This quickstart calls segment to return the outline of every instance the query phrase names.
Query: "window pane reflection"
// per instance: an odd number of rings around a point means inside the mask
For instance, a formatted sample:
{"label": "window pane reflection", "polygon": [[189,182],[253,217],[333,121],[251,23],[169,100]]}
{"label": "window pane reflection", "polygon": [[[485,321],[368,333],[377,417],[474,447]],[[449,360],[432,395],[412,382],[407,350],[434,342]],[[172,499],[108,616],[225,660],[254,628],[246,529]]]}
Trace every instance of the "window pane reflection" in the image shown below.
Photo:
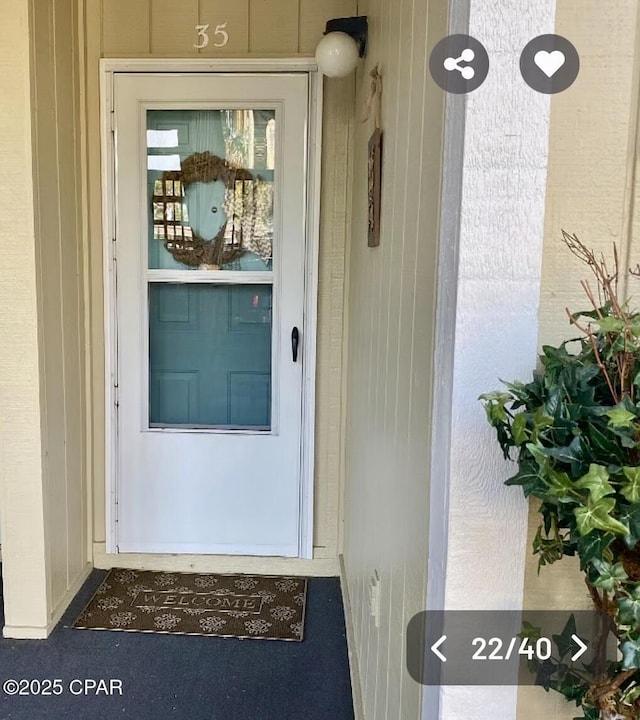
{"label": "window pane reflection", "polygon": [[250,271],[272,270],[273,258],[273,223],[276,128],[275,110],[234,109],[228,110],[147,110],[147,161],[149,224],[149,269],[245,270]]}

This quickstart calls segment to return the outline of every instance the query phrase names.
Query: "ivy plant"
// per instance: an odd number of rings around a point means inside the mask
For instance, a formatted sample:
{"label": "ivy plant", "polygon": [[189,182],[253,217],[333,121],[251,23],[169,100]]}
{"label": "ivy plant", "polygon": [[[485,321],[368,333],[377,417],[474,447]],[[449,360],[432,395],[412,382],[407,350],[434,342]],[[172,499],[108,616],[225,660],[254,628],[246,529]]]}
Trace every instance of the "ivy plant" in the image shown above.
{"label": "ivy plant", "polygon": [[[560,657],[534,669],[545,688],[555,690],[580,707],[586,720],[622,720],[640,717],[640,313],[619,297],[621,276],[615,245],[612,263],[588,248],[575,236],[562,231],[565,245],[589,268],[595,282],[581,282],[590,305],[583,312],[566,312],[577,337],[555,346],[544,346],[531,382],[503,382],[504,389],[480,396],[504,456],[517,462],[517,471],[505,484],[520,487],[526,497],[539,499],[540,524],[532,546],[540,568],[572,555],[578,557],[593,604],[603,619],[603,631],[591,677],[579,674]],[[606,636],[613,632],[621,655],[618,663],[605,661]],[[640,277],[640,266],[630,273]]]}

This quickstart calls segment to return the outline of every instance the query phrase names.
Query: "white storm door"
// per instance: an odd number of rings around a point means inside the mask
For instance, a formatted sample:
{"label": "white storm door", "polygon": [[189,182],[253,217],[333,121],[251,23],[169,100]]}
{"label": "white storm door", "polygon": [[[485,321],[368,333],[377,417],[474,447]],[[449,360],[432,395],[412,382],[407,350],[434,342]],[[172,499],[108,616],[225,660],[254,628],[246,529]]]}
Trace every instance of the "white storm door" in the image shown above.
{"label": "white storm door", "polygon": [[117,447],[115,538],[118,552],[237,554],[300,557],[301,469],[304,316],[308,105],[307,74],[118,74],[114,74],[116,223]]}

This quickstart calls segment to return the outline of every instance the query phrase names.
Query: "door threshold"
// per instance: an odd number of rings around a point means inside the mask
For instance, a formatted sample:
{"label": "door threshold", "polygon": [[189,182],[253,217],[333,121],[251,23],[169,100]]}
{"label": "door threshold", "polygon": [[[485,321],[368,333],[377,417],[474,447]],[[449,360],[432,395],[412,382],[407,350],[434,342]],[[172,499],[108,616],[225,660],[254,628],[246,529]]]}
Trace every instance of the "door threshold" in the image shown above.
{"label": "door threshold", "polygon": [[212,555],[117,553],[106,553],[106,542],[93,544],[93,554],[94,566],[99,569],[110,569],[115,567],[131,569],[177,572],[212,573],[235,573],[265,575],[281,575],[327,577],[339,576],[340,570],[338,557],[308,559],[272,557]]}

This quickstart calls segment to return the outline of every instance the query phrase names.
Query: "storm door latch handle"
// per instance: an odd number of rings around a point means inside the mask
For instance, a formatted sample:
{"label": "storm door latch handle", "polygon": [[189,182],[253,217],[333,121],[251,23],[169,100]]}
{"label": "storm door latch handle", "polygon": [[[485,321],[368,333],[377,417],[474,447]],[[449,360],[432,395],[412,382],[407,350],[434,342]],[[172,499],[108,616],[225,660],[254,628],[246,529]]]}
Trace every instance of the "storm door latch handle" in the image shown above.
{"label": "storm door latch handle", "polygon": [[292,355],[293,363],[297,362],[298,356],[299,343],[300,335],[298,327],[293,327],[291,335]]}

